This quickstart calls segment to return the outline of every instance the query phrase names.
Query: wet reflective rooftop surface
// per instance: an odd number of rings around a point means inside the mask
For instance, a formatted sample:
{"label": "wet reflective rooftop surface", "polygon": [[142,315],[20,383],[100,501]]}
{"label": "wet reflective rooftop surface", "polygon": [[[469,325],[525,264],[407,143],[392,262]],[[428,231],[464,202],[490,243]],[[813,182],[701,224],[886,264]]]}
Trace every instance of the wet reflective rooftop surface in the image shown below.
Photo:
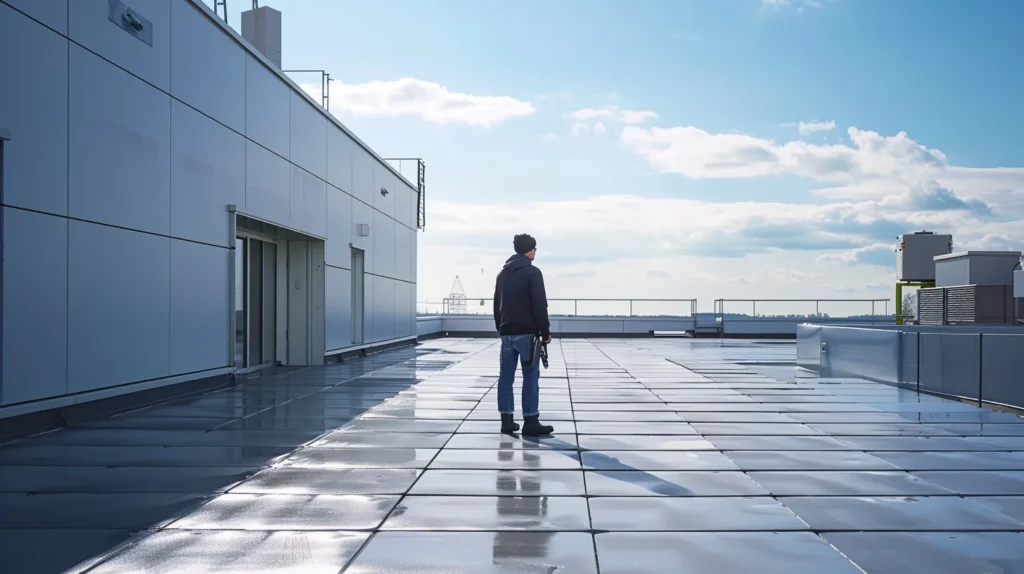
{"label": "wet reflective rooftop surface", "polygon": [[497,340],[443,339],[337,365],[266,373],[234,386],[0,446],[0,571],[15,573],[83,572],[504,573],[857,573],[1024,573],[1024,418],[860,380],[796,378],[793,344],[672,339],[554,341],[541,383],[542,421],[555,426],[555,437],[529,440],[496,434]]}

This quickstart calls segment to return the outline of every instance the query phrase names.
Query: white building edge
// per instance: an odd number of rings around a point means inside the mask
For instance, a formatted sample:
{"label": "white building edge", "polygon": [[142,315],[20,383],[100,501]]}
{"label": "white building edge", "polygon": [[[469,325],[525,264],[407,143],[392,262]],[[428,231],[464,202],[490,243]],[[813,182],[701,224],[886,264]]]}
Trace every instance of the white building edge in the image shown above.
{"label": "white building edge", "polygon": [[415,339],[418,189],[318,105],[272,63],[216,17],[201,0],[0,0],[0,133],[5,133],[2,187],[2,379],[0,383],[0,419],[66,407],[191,381],[206,381],[269,364],[316,365],[332,355]]}

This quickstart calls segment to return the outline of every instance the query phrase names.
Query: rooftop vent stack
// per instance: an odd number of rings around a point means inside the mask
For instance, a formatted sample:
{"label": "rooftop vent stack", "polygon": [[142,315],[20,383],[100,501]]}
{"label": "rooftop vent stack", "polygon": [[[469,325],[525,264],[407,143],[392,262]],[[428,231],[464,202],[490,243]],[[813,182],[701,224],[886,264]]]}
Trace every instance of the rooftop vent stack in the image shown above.
{"label": "rooftop vent stack", "polygon": [[278,68],[281,68],[282,47],[281,34],[281,12],[266,6],[261,6],[242,13],[242,36]]}

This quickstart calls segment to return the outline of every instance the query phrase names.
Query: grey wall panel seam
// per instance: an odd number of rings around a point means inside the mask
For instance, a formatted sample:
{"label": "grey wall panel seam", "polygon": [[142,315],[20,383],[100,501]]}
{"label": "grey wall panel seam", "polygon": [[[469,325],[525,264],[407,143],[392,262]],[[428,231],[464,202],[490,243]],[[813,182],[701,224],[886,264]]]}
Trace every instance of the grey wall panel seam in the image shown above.
{"label": "grey wall panel seam", "polygon": [[229,250],[231,247],[222,245],[218,245],[206,242],[172,235],[164,234],[143,230],[81,218],[68,216],[29,208],[6,204],[0,204],[4,208],[37,214],[100,226],[113,228],[138,233],[201,245],[211,247]]}
{"label": "grey wall panel seam", "polygon": [[66,161],[65,218],[66,241],[65,256],[65,289],[66,293],[65,310],[65,368],[64,395],[68,395],[70,388],[70,317],[71,313],[70,302],[71,279],[70,266],[71,220],[66,218],[70,215],[70,187],[71,171],[70,167],[71,127],[71,116],[70,112],[71,94],[71,48],[72,42],[70,38],[70,0],[67,4],[67,23],[68,27],[67,48],[67,74],[66,81],[67,91],[66,114]]}
{"label": "grey wall panel seam", "polygon": [[[173,96],[174,89],[173,42],[174,5],[172,3],[168,8],[168,95],[170,99],[168,110],[168,132],[169,136],[168,149],[168,235],[173,231],[174,179],[174,159],[173,161],[175,130],[173,118],[174,102],[178,99]],[[173,327],[173,270],[174,272],[172,242],[168,240],[168,311],[167,373],[171,373],[172,367]]]}
{"label": "grey wall panel seam", "polygon": [[[40,20],[26,13],[4,0],[0,0],[0,4],[27,18],[60,36],[67,39],[68,35],[56,30]],[[70,0],[69,1],[68,16],[69,28],[70,26]]]}
{"label": "grey wall panel seam", "polygon": [[[68,38],[69,48],[69,83],[70,81],[70,45],[74,44],[80,48],[122,71],[141,81],[156,90],[166,95],[172,100],[188,107],[197,113],[215,122],[225,128],[241,136],[247,141],[259,146],[269,152],[300,169],[304,169],[290,159],[291,152],[290,151],[291,127],[290,100],[289,104],[289,157],[282,156],[273,150],[250,138],[246,135],[225,124],[217,118],[213,117],[192,105],[178,98],[172,93],[166,91],[118,64],[109,60],[103,56],[70,38]],[[356,197],[350,193],[335,187],[355,200],[367,206],[403,226],[416,231],[416,228],[408,226],[382,211],[374,207],[372,203],[367,203]],[[331,184],[315,174],[310,173],[311,176],[323,181],[327,185]],[[416,194],[416,189],[408,185],[410,191]],[[248,88],[245,93],[248,95]],[[171,106],[173,109],[173,101]]]}
{"label": "grey wall panel seam", "polygon": [[[415,280],[406,280],[394,277],[364,271],[364,275],[366,275],[392,280],[403,283],[408,284],[415,285],[417,284]],[[325,267],[328,267],[351,272],[351,268],[344,267],[330,264],[325,262]]]}
{"label": "grey wall panel seam", "polygon": [[189,0],[195,6],[199,8],[209,20],[226,32],[245,50],[273,74],[288,84],[293,94],[299,95],[315,108],[324,119],[337,127],[357,145],[364,149],[375,160],[395,175],[411,189],[416,189],[405,177],[352,131],[339,120],[328,112],[303,90],[286,74],[270,64],[268,59],[261,53],[249,44],[242,36],[213,13],[207,5],[201,0]]}

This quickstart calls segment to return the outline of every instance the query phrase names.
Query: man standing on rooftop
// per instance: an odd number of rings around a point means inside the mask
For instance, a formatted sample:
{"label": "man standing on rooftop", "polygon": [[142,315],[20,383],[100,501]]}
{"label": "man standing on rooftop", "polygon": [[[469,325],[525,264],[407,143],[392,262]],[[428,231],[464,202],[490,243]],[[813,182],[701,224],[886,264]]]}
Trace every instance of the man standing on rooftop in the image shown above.
{"label": "man standing on rooftop", "polygon": [[550,342],[550,325],[547,307],[547,300],[542,272],[532,264],[536,254],[536,240],[526,233],[514,236],[515,254],[508,259],[497,277],[494,299],[494,317],[497,330],[501,338],[500,371],[498,386],[498,408],[501,415],[501,433],[510,434],[520,429],[513,419],[514,409],[514,396],[513,387],[517,361],[521,362],[523,373],[522,406],[524,420],[522,435],[539,436],[552,434],[553,427],[539,423],[539,379],[540,371],[537,338],[545,344]]}

